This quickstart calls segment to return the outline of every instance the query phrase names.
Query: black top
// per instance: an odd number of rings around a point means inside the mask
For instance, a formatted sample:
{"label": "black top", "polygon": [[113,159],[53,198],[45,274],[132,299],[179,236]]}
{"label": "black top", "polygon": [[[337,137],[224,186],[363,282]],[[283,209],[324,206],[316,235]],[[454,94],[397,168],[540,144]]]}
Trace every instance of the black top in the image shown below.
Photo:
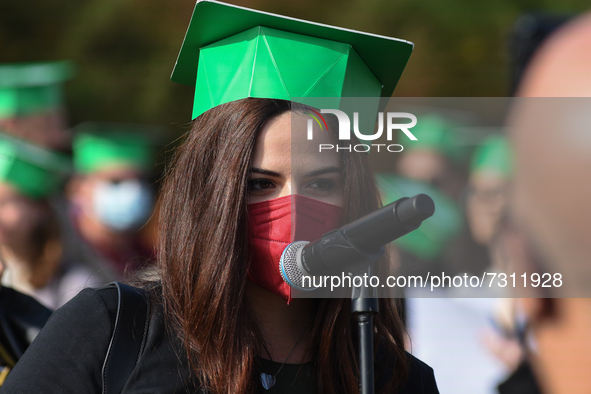
{"label": "black top", "polygon": [[[89,393],[102,393],[102,367],[114,326],[118,297],[116,288],[86,289],[52,315],[47,324],[17,364],[2,387],[0,393]],[[147,393],[195,393],[200,391],[191,377],[182,344],[178,338],[165,329],[162,306],[157,304],[151,306],[151,320],[144,350],[123,391],[124,394]],[[315,391],[312,382],[312,363],[300,364],[286,364],[277,377],[277,384],[266,393],[311,393]],[[432,368],[410,355],[410,372],[408,381],[401,393],[414,394],[438,394]],[[274,375],[282,364],[261,359],[259,365],[262,372]]]}
{"label": "black top", "polygon": [[521,362],[517,369],[503,382],[497,386],[498,394],[542,394],[542,391],[538,383],[529,361],[526,360]]}
{"label": "black top", "polygon": [[[0,345],[6,353],[0,355],[0,366],[9,365],[15,360],[18,360],[27,348],[32,340],[47,321],[52,312],[51,310],[41,304],[32,297],[21,293],[9,287],[0,286]],[[2,357],[8,357],[11,360],[6,360]]]}

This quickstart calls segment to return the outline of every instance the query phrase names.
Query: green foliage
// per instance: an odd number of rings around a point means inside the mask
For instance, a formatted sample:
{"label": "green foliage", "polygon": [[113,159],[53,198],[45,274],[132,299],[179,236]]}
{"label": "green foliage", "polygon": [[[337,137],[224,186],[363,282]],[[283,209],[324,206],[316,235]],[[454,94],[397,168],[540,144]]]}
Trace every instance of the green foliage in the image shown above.
{"label": "green foliage", "polygon": [[[169,78],[194,5],[192,0],[157,1],[153,0],[6,0],[0,3],[0,62],[12,62],[72,59],[78,66],[78,77],[66,85],[71,124],[88,120],[185,125],[190,120],[192,96],[192,89],[170,82]],[[415,50],[395,94],[399,96],[503,96],[508,94],[507,40],[515,19],[525,11],[568,12],[582,12],[588,3],[581,0],[445,0],[351,0],[299,1],[243,0],[239,5],[373,33],[403,38],[416,43]]]}

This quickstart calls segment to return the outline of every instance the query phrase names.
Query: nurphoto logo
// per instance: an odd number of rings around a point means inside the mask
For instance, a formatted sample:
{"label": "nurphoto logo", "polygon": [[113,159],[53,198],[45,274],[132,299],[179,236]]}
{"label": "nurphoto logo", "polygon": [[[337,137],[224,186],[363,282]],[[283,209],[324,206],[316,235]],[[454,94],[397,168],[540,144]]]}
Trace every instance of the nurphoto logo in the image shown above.
{"label": "nurphoto logo", "polygon": [[[400,130],[411,140],[418,140],[409,129],[417,125],[417,117],[411,113],[403,112],[388,112],[384,115],[383,111],[378,113],[378,127],[374,134],[365,134],[360,132],[359,127],[359,112],[353,112],[353,127],[351,127],[351,122],[349,117],[344,111],[333,109],[321,109],[319,112],[310,108],[308,114],[312,118],[307,120],[307,140],[313,140],[313,131],[314,121],[320,128],[320,130],[328,130],[327,122],[322,115],[327,113],[335,115],[338,121],[338,137],[339,141],[351,141],[351,128],[359,141],[372,141],[376,140],[382,136],[384,131],[384,123],[386,123],[386,135],[387,141],[392,141],[395,130]],[[379,153],[381,148],[389,152],[396,153],[403,151],[403,146],[399,144],[373,144],[361,143],[352,145],[319,144],[319,152],[326,150],[336,150],[337,151],[346,150],[350,152],[368,152],[375,148]],[[410,120],[410,122],[401,122],[401,120]]]}

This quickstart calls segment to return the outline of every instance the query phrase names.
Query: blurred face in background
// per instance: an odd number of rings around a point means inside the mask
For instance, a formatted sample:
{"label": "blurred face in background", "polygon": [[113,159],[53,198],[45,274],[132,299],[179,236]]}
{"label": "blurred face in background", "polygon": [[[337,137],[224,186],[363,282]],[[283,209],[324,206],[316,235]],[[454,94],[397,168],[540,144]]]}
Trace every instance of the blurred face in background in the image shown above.
{"label": "blurred face in background", "polygon": [[115,165],[92,173],[78,176],[70,184],[70,199],[83,215],[115,232],[134,232],[144,225],[151,215],[153,206],[153,191],[147,183],[145,175],[138,168],[128,165]]}
{"label": "blurred face in background", "polygon": [[400,157],[397,165],[397,169],[400,174],[411,179],[412,179],[435,185],[440,182],[444,174],[446,166],[445,159],[438,153],[432,150],[424,149],[419,149],[407,152]]}
{"label": "blurred face in background", "polygon": [[62,108],[57,108],[52,110],[36,114],[5,119],[0,120],[0,124],[5,132],[33,143],[50,149],[65,152],[70,151],[72,135],[68,129],[65,112]]}
{"label": "blurred face in background", "polygon": [[429,149],[414,149],[406,152],[399,159],[396,166],[396,171],[401,175],[405,177],[432,185],[447,195],[452,198],[457,198],[462,187],[462,180],[448,160],[441,154],[435,150]]}
{"label": "blurred face in background", "polygon": [[492,172],[476,172],[471,175],[466,203],[467,217],[468,223],[473,239],[478,243],[484,246],[488,246],[499,230],[501,223],[501,219],[507,205],[507,190],[508,184],[506,179],[499,174]]}
{"label": "blurred face in background", "polygon": [[0,244],[7,246],[20,246],[29,240],[32,233],[44,216],[44,211],[42,205],[18,192],[14,187],[9,184],[0,182]]}

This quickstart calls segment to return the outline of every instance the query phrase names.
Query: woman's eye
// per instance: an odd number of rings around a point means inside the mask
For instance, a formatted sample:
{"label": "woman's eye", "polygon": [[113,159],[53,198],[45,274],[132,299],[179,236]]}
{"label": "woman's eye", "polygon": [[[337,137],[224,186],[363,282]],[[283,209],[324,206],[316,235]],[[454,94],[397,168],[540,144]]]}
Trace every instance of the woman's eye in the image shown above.
{"label": "woman's eye", "polygon": [[308,188],[315,190],[317,192],[327,193],[331,193],[333,192],[335,187],[335,183],[333,180],[327,179],[320,179],[312,181],[308,184]]}
{"label": "woman's eye", "polygon": [[248,188],[249,192],[254,193],[264,193],[264,192],[274,188],[275,186],[273,182],[267,179],[254,179],[248,181]]}

